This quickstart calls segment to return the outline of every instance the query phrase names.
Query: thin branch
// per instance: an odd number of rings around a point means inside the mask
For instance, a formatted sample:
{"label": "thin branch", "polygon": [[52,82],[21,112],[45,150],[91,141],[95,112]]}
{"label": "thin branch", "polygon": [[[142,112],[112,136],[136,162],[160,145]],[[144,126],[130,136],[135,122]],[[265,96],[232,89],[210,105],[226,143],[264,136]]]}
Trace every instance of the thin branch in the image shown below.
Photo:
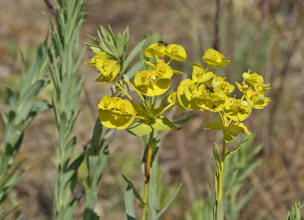
{"label": "thin branch", "polygon": [[219,28],[220,12],[221,8],[221,4],[220,0],[216,0],[216,9],[214,25],[214,35],[213,48],[216,50],[220,50],[220,43]]}
{"label": "thin branch", "polygon": [[45,3],[48,9],[48,10],[50,13],[51,14],[55,17],[57,17],[57,13],[54,7],[50,1],[48,0],[44,0]]}

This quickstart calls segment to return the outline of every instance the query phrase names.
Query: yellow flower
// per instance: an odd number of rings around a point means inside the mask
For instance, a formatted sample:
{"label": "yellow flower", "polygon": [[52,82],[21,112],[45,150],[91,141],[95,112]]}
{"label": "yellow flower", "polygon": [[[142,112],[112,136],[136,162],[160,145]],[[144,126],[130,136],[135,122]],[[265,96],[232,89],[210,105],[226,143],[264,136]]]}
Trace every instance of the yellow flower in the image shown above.
{"label": "yellow flower", "polygon": [[264,82],[264,80],[262,76],[256,73],[252,73],[247,72],[243,73],[243,77],[246,82],[253,86],[257,84],[263,84]]}
{"label": "yellow flower", "polygon": [[163,44],[159,43],[153,43],[155,44],[151,44],[148,48],[145,49],[144,54],[147,57],[164,57],[165,55],[165,51],[166,47]]}
{"label": "yellow flower", "polygon": [[177,100],[180,106],[185,109],[192,109],[190,110],[198,109],[194,102],[193,103],[192,96],[193,96],[195,91],[196,91],[196,86],[194,82],[189,79],[185,79],[181,81],[177,89],[177,93],[176,94]]}
{"label": "yellow flower", "polygon": [[173,75],[173,71],[169,65],[168,64],[159,62],[160,63],[157,63],[154,70],[155,70],[157,76],[162,79],[170,79]]}
{"label": "yellow flower", "polygon": [[128,100],[120,98],[121,97],[112,97],[105,95],[100,101],[99,106],[98,104],[99,118],[102,125],[109,128],[124,129],[126,128],[135,120],[136,112],[133,106]]}
{"label": "yellow flower", "polygon": [[141,71],[137,72],[134,78],[134,83],[136,88],[143,94],[147,96],[156,96],[160,95],[164,93],[169,89],[170,85],[170,81],[169,79],[165,79],[159,78],[156,71],[154,70],[143,70],[145,71]]}
{"label": "yellow flower", "polygon": [[216,75],[212,72],[206,72],[202,66],[200,64],[194,63],[192,66],[192,77],[193,81],[198,82],[205,82],[213,78]]}
{"label": "yellow flower", "polygon": [[175,60],[180,61],[185,61],[186,57],[186,52],[184,48],[180,45],[174,44],[169,44],[166,48],[165,46],[165,51],[166,55]]}
{"label": "yellow flower", "polygon": [[97,60],[95,65],[98,70],[101,74],[96,80],[98,82],[112,82],[116,77],[120,71],[120,65],[114,60],[109,59],[105,59],[103,60]]}
{"label": "yellow flower", "polygon": [[202,57],[202,60],[206,63],[211,66],[215,66],[224,67],[228,65],[231,61],[225,59],[224,55],[219,52],[215,50],[210,48],[211,49],[208,49]]}
{"label": "yellow flower", "polygon": [[202,92],[200,95],[196,97],[196,103],[202,110],[206,110],[214,112],[218,112],[223,110],[224,108],[225,101],[227,98],[226,94],[222,91],[213,91],[206,89],[205,88],[205,92],[203,92],[204,90],[204,85],[203,85],[201,86],[200,87]]}
{"label": "yellow flower", "polygon": [[212,87],[216,90],[220,90],[222,91],[226,94],[230,94],[234,91],[235,87],[231,84],[226,81],[224,77],[217,77],[219,76],[212,78]]}
{"label": "yellow flower", "polygon": [[94,66],[95,67],[97,62],[100,62],[106,59],[107,57],[107,56],[106,52],[98,52],[91,60],[85,63],[86,64],[92,66]]}
{"label": "yellow flower", "polygon": [[270,99],[263,94],[264,93],[258,93],[257,91],[251,90],[249,90],[244,94],[246,99],[251,106],[255,109],[262,109],[266,106],[267,106],[270,100]]}
{"label": "yellow flower", "polygon": [[248,118],[251,113],[252,109],[251,105],[246,101],[244,100],[233,98],[227,98],[225,103],[224,110],[225,115],[232,120],[237,122],[242,121]]}

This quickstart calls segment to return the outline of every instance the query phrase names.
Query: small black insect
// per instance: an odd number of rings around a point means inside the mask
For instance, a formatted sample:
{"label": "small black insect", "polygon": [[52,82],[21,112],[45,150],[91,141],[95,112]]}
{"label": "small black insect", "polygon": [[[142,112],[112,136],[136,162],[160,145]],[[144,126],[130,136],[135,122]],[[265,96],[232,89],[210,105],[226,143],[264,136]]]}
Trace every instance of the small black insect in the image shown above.
{"label": "small black insect", "polygon": [[208,85],[205,85],[205,87],[209,92],[214,93],[214,90],[212,86],[209,87]]}
{"label": "small black insect", "polygon": [[166,48],[168,46],[168,42],[167,42],[163,40],[159,40],[158,43],[164,45]]}

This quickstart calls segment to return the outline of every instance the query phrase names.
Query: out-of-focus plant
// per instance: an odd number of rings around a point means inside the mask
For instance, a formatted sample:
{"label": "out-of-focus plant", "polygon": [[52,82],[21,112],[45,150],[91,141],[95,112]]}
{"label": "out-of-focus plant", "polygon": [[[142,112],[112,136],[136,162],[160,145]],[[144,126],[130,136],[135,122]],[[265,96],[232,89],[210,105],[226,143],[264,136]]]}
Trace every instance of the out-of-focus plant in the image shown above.
{"label": "out-of-focus plant", "polygon": [[106,130],[102,136],[103,128],[101,124],[97,118],[95,125],[92,137],[88,147],[85,152],[85,159],[88,175],[84,184],[85,190],[85,210],[83,215],[83,219],[96,220],[100,219],[98,215],[94,210],[98,199],[98,195],[101,183],[101,178],[105,167],[107,163],[109,152],[108,145],[105,144],[106,139],[112,135],[114,130],[110,129]]}
{"label": "out-of-focus plant", "polygon": [[48,65],[51,75],[53,87],[53,94],[52,101],[58,133],[57,155],[56,160],[57,172],[54,190],[54,212],[55,219],[67,220],[72,218],[75,209],[79,201],[79,197],[73,196],[73,192],[77,179],[77,171],[84,158],[84,154],[79,155],[73,160],[73,153],[76,143],[76,137],[69,138],[79,113],[80,96],[81,90],[82,80],[77,71],[79,65],[84,51],[80,52],[78,47],[79,37],[79,32],[84,15],[84,0],[70,0],[68,1],[58,1],[56,5],[56,20],[54,23],[50,18],[51,30],[51,40],[49,48],[49,61]]}
{"label": "out-of-focus plant", "polygon": [[288,211],[287,215],[286,220],[301,220],[301,213],[300,211],[302,207],[301,207],[299,202],[296,202],[292,207],[290,211]]}
{"label": "out-of-focus plant", "polygon": [[47,58],[46,46],[44,41],[44,43],[40,45],[36,53],[36,57],[33,63],[26,72],[24,62],[22,59],[22,67],[20,75],[20,84],[18,90],[16,91],[9,87],[7,89],[9,110],[8,114],[1,112],[5,128],[3,144],[1,142],[0,167],[0,219],[5,219],[7,215],[13,212],[16,207],[6,210],[4,204],[7,198],[8,194],[13,188],[28,168],[21,168],[25,161],[24,159],[19,161],[15,160],[21,146],[25,129],[33,120],[38,113],[49,108],[49,105],[43,101],[39,101],[35,99],[38,93],[49,83],[46,72]]}

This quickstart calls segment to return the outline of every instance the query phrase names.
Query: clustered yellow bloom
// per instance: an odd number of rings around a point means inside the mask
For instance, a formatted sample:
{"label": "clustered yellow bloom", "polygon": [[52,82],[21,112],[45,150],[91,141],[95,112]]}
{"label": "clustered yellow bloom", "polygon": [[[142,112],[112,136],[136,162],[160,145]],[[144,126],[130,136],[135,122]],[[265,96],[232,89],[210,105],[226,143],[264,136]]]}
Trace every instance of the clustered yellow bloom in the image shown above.
{"label": "clustered yellow bloom", "polygon": [[[171,84],[171,80],[175,72],[178,75],[180,72],[171,68],[170,64],[172,60],[183,61],[186,59],[186,51],[182,46],[175,44],[166,44],[159,42],[151,45],[145,49],[144,54],[147,58],[152,58],[153,62],[145,61],[145,62],[149,69],[138,71],[134,77],[134,85],[128,79],[117,77],[120,71],[120,65],[116,60],[109,59],[106,52],[98,52],[87,64],[96,68],[101,75],[96,80],[97,82],[114,83],[129,99],[129,100],[117,97],[104,96],[100,101],[98,107],[100,122],[106,127],[110,128],[125,129],[129,127],[137,117],[142,123],[156,130],[165,130],[176,126],[161,115],[175,104],[171,104],[164,106],[164,102],[160,105],[156,104],[156,97],[162,95],[167,92]],[[136,91],[141,99],[142,103],[135,102],[122,85],[121,81],[129,85],[132,89]],[[148,96],[149,102],[143,97]]]}
{"label": "clustered yellow bloom", "polygon": [[243,74],[244,81],[240,84],[236,82],[236,85],[242,93],[242,98],[237,98],[228,96],[234,91],[235,86],[226,81],[224,77],[217,76],[215,72],[211,71],[216,67],[223,67],[230,63],[230,61],[225,59],[221,53],[213,49],[208,49],[205,53],[202,59],[207,65],[206,69],[200,64],[194,63],[192,67],[192,79],[184,79],[179,85],[176,92],[172,93],[168,98],[168,102],[180,106],[181,111],[188,110],[195,110],[215,112],[219,115],[219,120],[215,120],[212,122],[206,122],[206,129],[211,129],[222,130],[226,141],[230,141],[235,137],[237,133],[251,134],[242,122],[249,117],[253,109],[262,109],[269,103],[270,99],[265,94],[269,89],[269,84],[263,84],[264,80],[262,76],[256,73],[252,73],[248,72]]}
{"label": "clustered yellow bloom", "polygon": [[[181,73],[172,69],[169,64],[173,60],[181,61],[185,61],[186,57],[186,53],[185,49],[181,46],[176,44],[170,44],[166,45],[162,43],[154,43],[147,48],[144,52],[144,55],[149,58],[155,58],[156,63],[154,63],[147,61],[144,63],[152,69],[150,70],[146,70],[137,72],[134,79],[134,83],[136,87],[142,94],[150,97],[157,96],[164,94],[169,88],[171,83],[171,79],[174,73]],[[165,56],[169,57],[170,59],[166,64],[165,60]]]}
{"label": "clustered yellow bloom", "polygon": [[[239,99],[235,95],[231,95],[235,89],[235,86],[226,81],[225,77],[217,76],[215,70],[220,67],[224,67],[230,63],[230,60],[225,59],[224,55],[213,49],[208,49],[202,57],[203,65],[195,62],[192,66],[192,77],[181,81],[176,91],[170,92],[167,99],[169,105],[165,106],[163,100],[161,105],[156,105],[156,98],[161,95],[165,94],[170,88],[172,78],[174,74],[180,74],[180,71],[172,69],[170,64],[173,59],[181,62],[186,60],[186,51],[182,46],[175,44],[167,44],[162,42],[158,42],[150,45],[145,49],[144,54],[149,60],[144,61],[148,69],[138,71],[134,77],[134,84],[128,80],[123,78],[121,80],[134,90],[138,94],[141,99],[141,103],[136,103],[121,84],[117,76],[120,72],[120,66],[118,62],[109,58],[105,52],[98,52],[87,64],[96,68],[101,74],[95,81],[109,83],[113,81],[130,100],[117,97],[104,96],[101,100],[98,106],[100,120],[103,125],[109,128],[125,129],[129,127],[136,118],[140,119],[140,123],[157,130],[165,130],[169,126],[174,127],[162,114],[173,106],[179,106],[181,111],[190,110],[199,110],[208,113],[213,120],[206,123],[206,129],[222,130],[226,142],[231,141],[239,133],[251,134],[242,122],[249,117],[253,109],[262,109],[268,104],[270,100],[265,94],[270,88],[270,84],[264,84],[264,80],[262,76],[256,73],[247,72],[243,74],[243,82],[240,83],[236,82],[236,86],[240,91],[242,95]],[[218,119],[211,114],[212,112],[218,114]]]}
{"label": "clustered yellow bloom", "polygon": [[115,79],[120,71],[120,65],[117,61],[110,59],[107,58],[107,54],[104,52],[98,52],[90,61],[85,64],[87,64],[96,68],[101,74],[96,80],[98,82],[104,82],[109,83],[115,80]]}

